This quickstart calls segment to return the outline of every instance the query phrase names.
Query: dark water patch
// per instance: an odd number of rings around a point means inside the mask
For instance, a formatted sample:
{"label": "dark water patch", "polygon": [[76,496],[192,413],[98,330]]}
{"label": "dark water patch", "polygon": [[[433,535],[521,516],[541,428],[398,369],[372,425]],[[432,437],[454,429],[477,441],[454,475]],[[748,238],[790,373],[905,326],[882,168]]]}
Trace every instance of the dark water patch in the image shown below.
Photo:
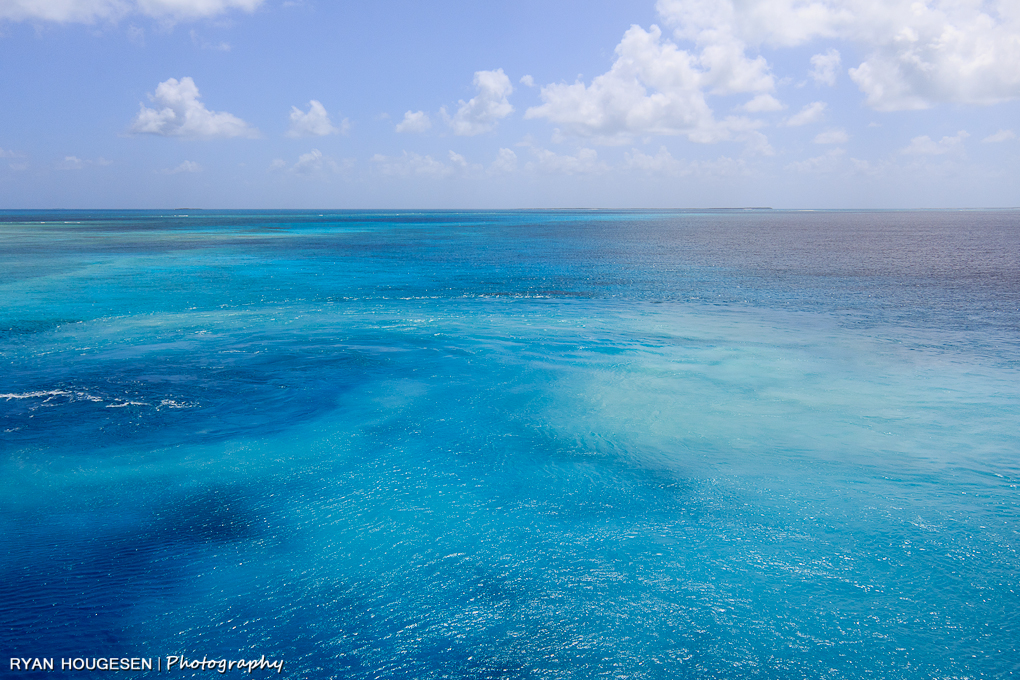
{"label": "dark water patch", "polygon": [[[173,562],[159,560],[157,546],[140,539],[138,535],[90,535],[86,537],[56,534],[60,543],[34,547],[31,558],[6,563],[0,578],[0,608],[7,613],[5,624],[0,629],[0,642],[12,655],[83,656],[87,650],[107,650],[118,656],[137,645],[136,634],[131,633],[133,608],[141,598],[166,596],[180,577]],[[31,534],[21,534],[20,541],[32,541]]]}
{"label": "dark water patch", "polygon": [[[10,548],[0,565],[0,608],[9,614],[0,630],[0,644],[13,655],[153,657],[183,650],[153,647],[167,640],[163,630],[153,635],[154,617],[166,616],[164,602],[178,602],[212,552],[240,553],[265,538],[272,510],[264,504],[266,493],[236,484],[197,485],[172,483],[160,493],[143,493],[128,487],[120,496],[112,494],[96,505],[85,494],[74,499],[75,510],[66,516],[46,516],[35,511],[5,514],[5,540]],[[243,650],[238,647],[229,651],[233,659]]]}

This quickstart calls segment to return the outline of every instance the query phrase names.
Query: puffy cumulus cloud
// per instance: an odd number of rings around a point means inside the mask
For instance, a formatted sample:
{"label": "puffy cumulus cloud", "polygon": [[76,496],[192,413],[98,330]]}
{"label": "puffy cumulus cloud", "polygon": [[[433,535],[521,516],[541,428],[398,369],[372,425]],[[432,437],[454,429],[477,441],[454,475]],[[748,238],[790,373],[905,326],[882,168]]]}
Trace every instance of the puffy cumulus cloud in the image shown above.
{"label": "puffy cumulus cloud", "polygon": [[[867,57],[848,72],[872,108],[887,111],[926,108],[941,102],[987,104],[1020,97],[1020,6],[1013,0],[658,0],[657,9],[667,23],[675,28],[677,36],[704,44],[714,42],[722,52],[741,44],[750,49],[765,45],[772,47],[794,47],[824,38],[855,43]],[[823,67],[818,76],[827,74]]]}
{"label": "puffy cumulus cloud", "polygon": [[538,147],[531,147],[531,152],[535,161],[529,161],[524,168],[530,171],[538,171],[543,173],[572,175],[579,174],[599,174],[609,171],[609,166],[598,159],[598,154],[594,149],[588,148],[579,149],[577,153],[573,155],[557,154],[550,150]]}
{"label": "puffy cumulus cloud", "polygon": [[444,108],[440,111],[455,135],[472,136],[492,130],[499,120],[511,114],[514,110],[507,97],[513,92],[513,86],[501,68],[494,71],[477,71],[474,76],[474,85],[479,93],[466,103],[461,99],[457,112],[451,117]]}
{"label": "puffy cumulus cloud", "polygon": [[[659,27],[631,26],[615,49],[615,60],[609,70],[588,82],[546,84],[540,91],[542,104],[528,109],[524,118],[550,120],[565,134],[583,137],[598,143],[627,143],[640,136],[683,135],[696,142],[749,139],[750,120],[732,116],[718,121],[708,102],[713,95],[753,94],[741,110],[750,114],[780,110],[782,105],[773,95],[777,81],[761,50],[791,48],[828,40],[853,44],[865,59],[847,71],[871,108],[885,111],[926,108],[942,102],[986,104],[1020,97],[1020,4],[1013,0],[657,0],[657,11],[672,35],[667,39]],[[817,84],[834,85],[843,64],[838,49],[824,47],[810,59],[810,76]],[[802,125],[821,120],[825,104],[816,103],[787,120],[787,125]]]}
{"label": "puffy cumulus cloud", "polygon": [[901,150],[901,153],[911,155],[941,155],[962,150],[964,140],[970,136],[966,131],[959,131],[956,136],[945,136],[937,142],[933,140],[927,135],[923,136],[914,137],[909,145]]}
{"label": "puffy cumulus cloud", "polygon": [[287,133],[287,137],[323,136],[345,133],[349,130],[349,121],[345,118],[338,127],[333,124],[324,106],[318,100],[310,100],[307,113],[293,105],[289,118],[291,123]]}
{"label": "puffy cumulus cloud", "polygon": [[732,138],[734,129],[749,128],[749,120],[732,117],[723,121],[716,121],[706,99],[706,89],[724,93],[772,90],[772,78],[765,71],[764,61],[745,64],[731,63],[720,53],[693,55],[662,38],[661,30],[656,26],[647,31],[636,25],[629,29],[616,49],[616,60],[608,72],[593,79],[589,86],[582,82],[551,84],[541,88],[542,105],[528,109],[524,118],[545,118],[560,125],[565,133],[596,139],[599,143],[627,143],[636,135],[685,135],[695,142],[709,142]]}
{"label": "puffy cumulus cloud", "polygon": [[399,133],[421,133],[429,130],[432,126],[431,120],[425,112],[420,110],[415,112],[409,110],[405,112],[403,120],[395,126],[395,131]]}
{"label": "puffy cumulus cloud", "polygon": [[813,141],[817,144],[845,144],[850,138],[844,129],[830,129],[822,132],[816,135]]}
{"label": "puffy cumulus cloud", "polygon": [[849,71],[850,76],[866,96],[867,105],[878,110],[924,109],[940,102],[955,102],[967,104],[991,104],[1020,96],[1020,6],[1011,0],[996,3],[985,0],[932,0],[908,3],[902,0],[886,7],[880,25],[869,27],[883,31],[871,45],[872,51],[864,62]]}
{"label": "puffy cumulus cloud", "polygon": [[995,143],[1016,140],[1018,135],[1011,130],[1003,129],[983,139],[982,142],[987,143]]}
{"label": "puffy cumulus cloud", "polygon": [[817,122],[823,119],[827,108],[827,104],[823,102],[814,102],[803,107],[801,111],[787,119],[784,124],[790,127],[796,127]]}
{"label": "puffy cumulus cloud", "polygon": [[0,20],[23,21],[46,21],[60,23],[94,23],[98,21],[116,21],[128,15],[142,15],[165,21],[173,22],[215,17],[233,10],[253,11],[263,4],[264,0],[0,0]]}
{"label": "puffy cumulus cloud", "polygon": [[817,84],[831,86],[835,85],[841,62],[841,54],[835,49],[829,49],[826,53],[813,55],[810,59],[811,68],[809,75]]}
{"label": "puffy cumulus cloud", "polygon": [[179,80],[172,78],[159,84],[154,94],[148,96],[157,108],[148,108],[143,103],[130,129],[131,133],[192,138],[220,138],[241,137],[254,138],[261,134],[244,121],[229,113],[209,111],[201,101],[199,91],[192,78],[185,77]]}
{"label": "puffy cumulus cloud", "polygon": [[747,55],[747,38],[743,35],[737,20],[745,8],[741,6],[739,12],[731,0],[660,0],[657,4],[657,10],[667,24],[675,28],[674,35],[679,39],[693,42],[698,50],[697,63],[702,70],[703,86],[717,94],[727,94],[768,91],[774,89],[774,81],[766,60],[761,56],[751,57]]}
{"label": "puffy cumulus cloud", "polygon": [[376,153],[370,160],[382,175],[403,177],[414,176],[433,178],[442,178],[451,176],[455,174],[455,170],[441,161],[437,161],[428,155],[424,156],[404,151],[401,157],[391,157]]}

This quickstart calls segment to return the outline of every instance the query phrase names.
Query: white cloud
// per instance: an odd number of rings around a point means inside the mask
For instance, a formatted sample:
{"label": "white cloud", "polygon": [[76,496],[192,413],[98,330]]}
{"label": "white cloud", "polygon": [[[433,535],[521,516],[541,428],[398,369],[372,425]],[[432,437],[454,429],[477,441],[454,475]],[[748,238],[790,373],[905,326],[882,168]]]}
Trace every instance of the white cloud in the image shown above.
{"label": "white cloud", "polygon": [[738,136],[737,139],[745,143],[745,152],[752,154],[771,156],[775,153],[766,136],[758,131],[749,131]]}
{"label": "white cloud", "polygon": [[388,157],[381,154],[375,154],[371,159],[382,174],[392,176],[417,176],[435,178],[441,178],[450,176],[455,173],[452,168],[428,155],[424,156],[404,151],[401,157]]}
{"label": "white cloud", "polygon": [[228,42],[211,43],[201,38],[193,28],[190,32],[190,36],[193,44],[201,49],[227,52],[231,51],[231,46]]}
{"label": "white cloud", "polygon": [[528,87],[534,87],[535,83],[534,78],[530,75],[525,75],[520,78],[519,82],[524,85]]}
{"label": "white cloud", "polygon": [[128,39],[131,43],[139,47],[145,47],[145,30],[134,25],[129,25],[126,31]]}
{"label": "white cloud", "polygon": [[963,141],[970,135],[965,131],[959,131],[956,136],[952,137],[946,136],[937,142],[933,141],[929,136],[919,136],[912,139],[910,145],[901,150],[901,153],[913,155],[940,155],[963,149]]}
{"label": "white cloud", "polygon": [[[598,143],[629,143],[635,138],[656,135],[684,135],[696,142],[731,140],[749,141],[757,124],[745,118],[715,119],[708,97],[749,92],[755,96],[740,109],[751,114],[779,110],[782,105],[773,95],[777,83],[765,58],[757,53],[761,48],[792,48],[831,39],[856,45],[866,60],[848,71],[872,108],[879,110],[923,108],[942,102],[981,104],[1020,97],[1020,6],[1013,0],[658,0],[656,9],[678,44],[665,38],[658,26],[629,28],[616,48],[613,67],[589,82],[553,83],[541,88],[542,105],[527,109],[525,119],[544,118],[557,125],[563,134],[584,137]],[[819,84],[834,85],[843,62],[838,49],[830,48],[811,57],[811,77]],[[804,125],[822,120],[826,105],[817,101],[786,121],[787,126]]]}
{"label": "white cloud", "polygon": [[1017,139],[1017,135],[1011,130],[1003,129],[983,139],[982,142],[987,143],[994,143],[1014,140]]}
{"label": "white cloud", "polygon": [[812,68],[808,75],[819,85],[827,85],[831,86],[835,85],[841,62],[841,54],[835,49],[829,49],[826,53],[813,55],[810,59]]}
{"label": "white cloud", "polygon": [[[25,157],[24,154],[10,150],[5,150],[0,147],[0,158],[21,159]],[[16,162],[14,163],[8,163],[8,167],[12,170],[17,171],[22,171],[28,168],[27,163],[21,162]]]}
{"label": "white cloud", "polygon": [[494,71],[477,71],[474,76],[474,84],[479,94],[467,102],[461,100],[456,114],[449,116],[444,108],[441,112],[455,135],[472,136],[492,130],[499,120],[511,114],[514,109],[507,99],[513,91],[513,87],[501,68]]}
{"label": "white cloud", "polygon": [[819,121],[823,118],[828,105],[823,102],[814,102],[805,106],[802,110],[785,121],[785,125],[792,127],[814,123]]}
{"label": "white cloud", "polygon": [[74,156],[66,156],[63,161],[57,164],[57,168],[63,170],[79,170],[83,168],[85,164],[83,160]]}
{"label": "white cloud", "polygon": [[545,118],[560,125],[566,133],[594,139],[601,143],[627,143],[636,136],[653,135],[685,135],[695,142],[710,142],[732,138],[734,130],[751,129],[755,125],[746,119],[733,117],[716,122],[706,101],[705,89],[720,93],[767,91],[773,88],[772,77],[766,73],[764,60],[749,61],[736,59],[734,53],[708,46],[697,57],[662,38],[660,29],[654,25],[648,32],[638,26],[631,26],[616,49],[616,60],[608,72],[596,77],[587,87],[583,82],[551,84],[541,88],[542,105],[528,109],[524,118]]}
{"label": "white cloud", "polygon": [[317,149],[313,149],[307,153],[301,154],[296,162],[290,169],[291,172],[304,175],[315,174],[321,174],[327,172],[339,172],[340,168],[334,160],[324,155]]}
{"label": "white cloud", "polygon": [[159,172],[166,175],[186,173],[198,173],[203,171],[205,169],[197,162],[185,160],[179,165],[171,169],[165,169]]}
{"label": "white cloud", "polygon": [[340,127],[334,126],[324,106],[318,100],[310,100],[309,105],[309,110],[304,112],[294,105],[290,114],[290,127],[287,133],[287,137],[324,136],[345,133],[349,128],[349,121],[345,118],[341,123]]}
{"label": "white cloud", "polygon": [[671,175],[682,174],[685,168],[681,162],[675,159],[669,151],[663,145],[654,157],[635,149],[625,155],[625,168],[640,171],[652,175]]}
{"label": "white cloud", "polygon": [[497,157],[490,167],[491,172],[512,172],[516,170],[517,166],[517,155],[513,150],[506,148],[500,148]]}
{"label": "white cloud", "polygon": [[148,97],[158,108],[148,108],[141,104],[141,109],[131,126],[130,131],[139,134],[152,134],[162,136],[177,136],[191,138],[201,138],[258,137],[260,132],[230,113],[209,111],[201,101],[199,91],[191,77],[184,77],[179,81],[173,78],[159,84],[154,94]]}
{"label": "white cloud", "polygon": [[544,173],[573,175],[578,174],[596,174],[603,173],[609,170],[608,165],[598,159],[597,153],[594,149],[582,148],[574,155],[562,155],[541,147],[531,147],[531,151],[536,161],[529,161],[525,166],[527,170],[532,171],[537,170]]}
{"label": "white cloud", "polygon": [[842,159],[845,154],[845,150],[836,148],[820,156],[807,159],[803,161],[791,163],[787,168],[798,172],[809,173],[831,172],[836,170],[840,167]]}
{"label": "white cloud", "polygon": [[309,152],[300,155],[295,163],[291,164],[282,159],[274,159],[268,168],[269,172],[285,172],[305,176],[322,176],[339,173],[353,165],[353,161],[349,159],[340,164],[330,157],[325,155],[320,150],[312,148]]}
{"label": "white cloud", "polygon": [[624,169],[641,172],[651,176],[694,176],[715,178],[741,176],[745,176],[750,174],[746,161],[723,156],[715,160],[701,161],[690,161],[675,159],[665,147],[661,147],[654,157],[635,149],[625,155]]}
{"label": "white cloud", "polygon": [[849,73],[872,108],[889,111],[926,108],[941,102],[988,104],[1020,97],[1020,8],[1014,0],[658,0],[657,10],[675,28],[678,37],[732,48],[735,42],[749,47],[795,47],[825,38],[855,43],[867,58]]}
{"label": "white cloud", "polygon": [[830,129],[822,132],[816,135],[813,141],[817,144],[845,144],[850,138],[844,129]]}
{"label": "white cloud", "polygon": [[750,113],[779,111],[785,108],[783,104],[773,96],[767,93],[763,93],[758,95],[739,108]]}
{"label": "white cloud", "polygon": [[0,20],[25,21],[50,21],[60,23],[94,23],[98,21],[116,21],[128,15],[141,15],[169,22],[200,19],[218,16],[232,10],[253,11],[263,4],[264,0],[0,0]]}
{"label": "white cloud", "polygon": [[[82,159],[75,156],[65,156],[64,159],[56,164],[56,168],[62,170],[80,170],[88,166],[100,166],[102,167],[111,165],[112,161],[99,156],[96,160],[88,159]],[[18,157],[18,155],[12,155],[12,157]]]}
{"label": "white cloud", "polygon": [[464,176],[480,176],[483,172],[484,168],[481,164],[473,163],[469,163],[463,155],[450,150],[448,153],[448,157],[453,168],[460,174]]}
{"label": "white cloud", "polygon": [[884,163],[877,166],[866,160],[857,159],[851,157],[850,160],[853,170],[861,174],[876,176],[888,167],[888,163]]}
{"label": "white cloud", "polygon": [[421,133],[426,131],[431,128],[432,124],[428,115],[423,111],[414,112],[410,111],[405,112],[403,120],[395,126],[395,131],[399,133]]}

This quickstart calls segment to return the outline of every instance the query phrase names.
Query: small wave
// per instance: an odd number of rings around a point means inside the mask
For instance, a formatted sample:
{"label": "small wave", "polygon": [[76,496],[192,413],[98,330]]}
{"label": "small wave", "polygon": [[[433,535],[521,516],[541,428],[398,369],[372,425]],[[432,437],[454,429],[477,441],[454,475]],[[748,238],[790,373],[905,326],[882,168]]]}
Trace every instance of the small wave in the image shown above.
{"label": "small wave", "polygon": [[107,404],[105,408],[122,408],[128,406],[149,406],[150,404],[146,402],[126,401],[122,402],[113,404]]}
{"label": "small wave", "polygon": [[39,391],[20,393],[12,393],[0,394],[0,398],[3,398],[8,401],[12,399],[20,399],[37,398],[47,396],[68,396],[72,394],[71,392],[64,390],[51,390],[47,391]]}
{"label": "small wave", "polygon": [[0,398],[10,401],[12,399],[20,399],[45,398],[43,404],[56,397],[68,397],[70,401],[75,401],[82,400],[96,402],[101,402],[105,400],[101,397],[93,395],[86,392],[65,390],[41,390],[32,392],[16,393],[8,393],[0,394]]}
{"label": "small wave", "polygon": [[172,409],[183,409],[196,407],[198,404],[194,402],[180,402],[170,399],[163,399],[160,403],[159,407],[171,408]]}

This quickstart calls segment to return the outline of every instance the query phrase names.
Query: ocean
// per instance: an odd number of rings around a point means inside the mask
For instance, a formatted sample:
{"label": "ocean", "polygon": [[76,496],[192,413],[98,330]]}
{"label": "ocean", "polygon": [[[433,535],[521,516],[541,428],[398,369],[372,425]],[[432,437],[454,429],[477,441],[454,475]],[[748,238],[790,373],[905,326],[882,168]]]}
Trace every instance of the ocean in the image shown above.
{"label": "ocean", "polygon": [[7,211],[0,213],[0,589],[2,672],[5,677],[82,677],[73,660],[149,659],[155,669],[123,672],[120,677],[214,677],[218,659],[282,662],[280,669],[229,667],[226,676],[314,678],[776,678],[1008,678],[1020,671],[1020,211],[270,211],[173,211]]}

